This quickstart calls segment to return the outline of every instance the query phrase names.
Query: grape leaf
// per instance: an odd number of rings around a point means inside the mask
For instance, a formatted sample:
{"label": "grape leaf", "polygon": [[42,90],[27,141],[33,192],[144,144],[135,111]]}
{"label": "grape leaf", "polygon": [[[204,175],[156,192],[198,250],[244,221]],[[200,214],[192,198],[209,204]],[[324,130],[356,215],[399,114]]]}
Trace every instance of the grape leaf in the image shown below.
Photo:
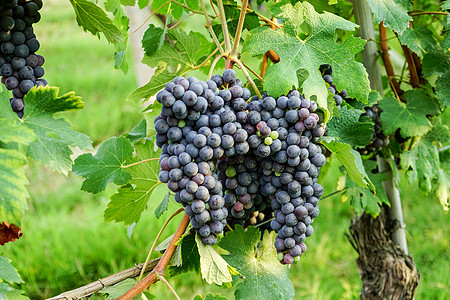
{"label": "grape leaf", "polygon": [[181,240],[178,243],[180,244],[181,262],[181,266],[171,266],[169,269],[170,276],[174,276],[180,274],[192,271],[195,271],[197,274],[200,270],[200,256],[199,252],[195,238],[195,234],[188,234],[183,236]]}
{"label": "grape leaf", "polygon": [[426,53],[426,49],[436,44],[436,41],[434,40],[432,32],[426,27],[422,26],[418,26],[413,29],[408,27],[403,34],[398,36],[398,38],[401,44],[406,45],[410,49],[416,53],[422,55]]}
{"label": "grape leaf", "polygon": [[[6,143],[11,143],[13,142],[25,145],[29,145],[32,141],[36,139],[36,135],[34,133],[31,129],[27,127],[21,126],[21,124],[17,122],[13,119],[8,119],[0,117],[0,124],[3,124],[0,128],[0,141]],[[0,99],[3,100],[5,99]]]}
{"label": "grape leaf", "polygon": [[187,34],[182,30],[175,29],[168,32],[168,36],[171,42],[165,41],[161,49],[151,55],[145,55],[142,62],[151,67],[156,67],[157,69],[147,84],[137,89],[128,96],[128,100],[137,101],[143,99],[146,101],[164,87],[167,82],[173,80],[174,77],[183,75],[189,71],[196,69],[198,60],[207,52],[210,43],[202,35],[192,32]]}
{"label": "grape leaf", "polygon": [[[149,27],[144,34],[142,40],[142,46],[144,50],[146,55],[151,55],[159,50],[163,45],[166,35],[168,26],[171,22],[171,15],[169,12],[166,17],[166,20],[164,28],[156,27],[152,24],[149,24]],[[170,3],[169,5],[169,11],[170,9]]]}
{"label": "grape leaf", "polygon": [[436,82],[436,95],[439,101],[440,106],[443,109],[450,106],[450,93],[448,92],[450,88],[450,52],[437,46],[431,48],[422,60],[424,76],[428,77],[432,75],[438,75]]}
{"label": "grape leaf", "polygon": [[[328,90],[319,71],[320,64],[330,64],[333,69],[333,78],[339,90],[346,88],[349,94],[361,101],[367,103],[368,94],[370,90],[368,76],[362,64],[355,61],[354,56],[363,50],[365,41],[351,36],[340,44],[335,43],[334,36],[337,29],[353,31],[358,25],[330,13],[318,14],[314,9],[312,5],[306,2],[297,2],[294,7],[290,4],[274,4],[276,17],[284,20],[283,28],[275,30],[265,27],[260,27],[250,31],[247,35],[242,52],[256,56],[261,55],[271,49],[275,51],[280,57],[280,62],[269,67],[264,78],[264,89],[272,96],[276,97],[287,93],[294,86],[298,86],[297,70],[304,69],[309,73],[309,77],[302,84],[303,91],[306,97],[317,96],[318,103],[323,109],[327,107]],[[310,26],[310,33],[307,34],[301,31],[304,26]]]}
{"label": "grape leaf", "polygon": [[419,138],[411,149],[401,154],[400,159],[400,165],[405,171],[410,184],[418,182],[420,188],[427,192],[430,192],[434,184],[436,187],[436,191],[445,209],[448,209],[448,194],[442,191],[443,189],[448,190],[447,179],[446,175],[440,162],[439,153],[439,147],[444,143],[448,143],[450,139],[449,127],[441,124],[437,124],[425,135]]}
{"label": "grape leaf", "polygon": [[141,140],[147,137],[147,120],[144,118],[131,130],[129,134],[126,135],[126,138],[133,144],[140,140]]}
{"label": "grape leaf", "polygon": [[167,210],[168,206],[170,193],[168,191],[167,193],[162,200],[158,206],[155,210],[155,215],[158,220],[164,213]]}
{"label": "grape leaf", "polygon": [[4,221],[0,223],[0,245],[4,245],[5,243],[12,242],[20,238],[23,234],[22,229],[14,224],[10,224],[5,221]]}
{"label": "grape leaf", "polygon": [[432,125],[426,116],[429,115],[434,115],[439,113],[439,108],[426,93],[426,91],[422,89],[408,90],[404,95],[407,100],[406,105],[399,102],[396,98],[390,97],[384,98],[380,103],[380,107],[382,108],[381,119],[384,132],[386,135],[390,135],[400,128],[400,135],[405,138],[407,137],[418,136],[425,134],[430,129]]}
{"label": "grape leaf", "polygon": [[138,0],[138,5],[140,9],[144,8],[148,5],[150,0]]}
{"label": "grape leaf", "polygon": [[10,283],[22,283],[23,281],[20,276],[18,272],[16,270],[11,264],[11,260],[9,258],[2,256],[0,256],[0,279],[6,281]]}
{"label": "grape leaf", "polygon": [[356,185],[360,187],[364,187],[369,186],[371,190],[374,190],[375,188],[368,176],[363,165],[362,160],[360,155],[357,151],[353,150],[349,144],[343,143],[338,141],[334,138],[330,137],[322,138],[321,142],[328,150],[334,154],[345,168],[349,177]]}
{"label": "grape leaf", "polygon": [[104,214],[105,221],[124,222],[125,226],[139,221],[141,214],[145,209],[150,198],[161,199],[167,192],[167,186],[162,184],[158,179],[160,150],[155,152],[153,148],[149,146],[150,142],[145,142],[139,142],[135,144],[135,149],[136,155],[128,159],[126,163],[130,165],[135,164],[126,169],[132,177],[129,183],[120,187],[117,193],[111,196],[111,200],[108,204]]}
{"label": "grape leaf", "polygon": [[345,187],[346,187],[345,191],[341,195],[341,202],[350,201],[350,205],[354,208],[358,215],[365,211],[375,217],[381,212],[380,205],[384,203],[390,206],[390,204],[385,192],[382,182],[386,180],[386,176],[379,173],[372,173],[372,170],[377,169],[377,164],[375,161],[365,160],[363,163],[366,170],[369,170],[368,175],[376,188],[374,192],[365,187],[360,187],[350,180],[347,180]]}
{"label": "grape leaf", "polygon": [[26,200],[29,196],[28,192],[25,186],[30,184],[29,183],[23,168],[27,163],[26,157],[18,151],[11,149],[0,149],[0,220],[6,221],[9,223],[14,223],[19,224],[20,219],[27,207],[27,202]]}
{"label": "grape leaf", "polygon": [[0,282],[0,299],[17,300],[23,300],[30,299],[24,295],[23,294],[24,292],[20,290],[15,289],[7,284],[8,283]]}
{"label": "grape leaf", "polygon": [[[99,291],[98,292],[99,294],[107,296],[107,299],[117,299],[123,295],[132,288],[136,285],[136,279],[132,278],[128,278],[116,284],[109,286],[105,287]],[[135,300],[144,299],[141,294],[132,299]]]}
{"label": "grape leaf", "polygon": [[75,174],[86,178],[82,185],[82,190],[92,193],[98,193],[104,190],[109,183],[114,182],[115,184],[122,185],[128,183],[131,179],[131,175],[124,166],[125,161],[132,156],[134,150],[129,140],[124,137],[112,137],[101,144],[94,156],[90,153],[83,154],[76,159],[73,167],[73,171]]}
{"label": "grape leaf", "polygon": [[34,132],[36,139],[28,145],[27,155],[36,160],[41,161],[44,165],[48,166],[53,170],[66,174],[70,171],[72,164],[71,156],[73,153],[69,146],[84,149],[92,149],[89,137],[73,130],[70,124],[64,118],[54,119],[53,114],[58,112],[82,109],[84,105],[80,97],[75,96],[73,92],[58,96],[59,88],[46,86],[31,89],[24,98],[25,104],[23,119],[19,119],[16,114],[12,112],[9,103],[0,103],[0,117],[7,118],[11,120],[20,127],[29,129]]}
{"label": "grape leaf", "polygon": [[183,7],[175,3],[167,3],[167,0],[153,0],[151,6],[153,13],[157,10],[159,14],[165,15],[169,14],[169,11],[175,19],[179,19],[182,15],[184,10]]}
{"label": "grape leaf", "polygon": [[123,41],[115,44],[114,63],[115,69],[121,69],[125,74],[128,72],[129,66],[126,59],[126,55],[128,40],[129,19],[124,12],[121,5],[135,5],[129,3],[133,1],[126,0],[128,1],[112,0],[107,0],[105,3],[105,9],[109,12],[113,13],[114,17],[114,23],[121,32],[123,37]]}
{"label": "grape leaf", "polygon": [[231,265],[236,266],[237,270],[245,277],[244,281],[238,284],[236,287],[235,295],[236,299],[292,299],[294,296],[294,288],[289,276],[287,267],[280,264],[277,259],[276,250],[274,246],[275,232],[265,232],[261,241],[261,233],[257,228],[249,226],[245,232],[242,226],[237,225],[234,231],[227,232],[218,245],[229,252],[229,255],[224,255],[224,259]]}
{"label": "grape leaf", "polygon": [[142,46],[146,54],[147,55],[151,55],[157,51],[162,47],[165,37],[165,30],[152,24],[149,24],[149,28],[146,30],[142,39]]}
{"label": "grape leaf", "polygon": [[383,21],[385,26],[390,28],[395,31],[401,34],[409,27],[409,21],[414,20],[408,15],[408,11],[412,9],[412,5],[411,5],[409,0],[368,0],[368,3],[374,15],[375,22],[379,23]]}
{"label": "grape leaf", "polygon": [[200,295],[199,294],[194,297],[193,300],[229,300],[225,297],[220,295],[221,294],[216,294],[208,293],[204,298]]}
{"label": "grape leaf", "polygon": [[200,236],[196,233],[195,239],[200,257],[200,267],[203,279],[209,284],[216,283],[214,284],[221,285],[232,281],[232,275],[237,275],[239,274],[234,267],[230,266],[212,247],[208,245],[204,245],[202,241]]}
{"label": "grape leaf", "polygon": [[331,119],[327,126],[329,136],[339,137],[340,141],[349,144],[354,148],[367,146],[371,140],[372,134],[374,131],[373,127],[374,123],[371,121],[359,121],[361,115],[365,111],[354,109],[349,109],[344,105],[339,112],[340,117],[335,117]]}
{"label": "grape leaf", "polygon": [[78,25],[82,27],[86,32],[89,31],[94,35],[98,35],[101,31],[105,36],[109,43],[116,44],[122,42],[123,40],[122,32],[120,30],[100,7],[94,3],[86,0],[69,0],[73,7],[76,14],[76,18]]}

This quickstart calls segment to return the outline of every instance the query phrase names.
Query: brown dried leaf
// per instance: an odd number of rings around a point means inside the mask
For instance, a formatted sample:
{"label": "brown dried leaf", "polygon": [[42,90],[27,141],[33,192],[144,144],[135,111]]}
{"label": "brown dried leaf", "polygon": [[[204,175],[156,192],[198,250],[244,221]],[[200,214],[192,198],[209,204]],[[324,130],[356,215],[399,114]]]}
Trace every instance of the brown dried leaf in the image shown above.
{"label": "brown dried leaf", "polygon": [[5,243],[14,241],[20,238],[23,234],[22,229],[13,224],[10,224],[5,221],[3,221],[0,225],[0,245],[4,245]]}

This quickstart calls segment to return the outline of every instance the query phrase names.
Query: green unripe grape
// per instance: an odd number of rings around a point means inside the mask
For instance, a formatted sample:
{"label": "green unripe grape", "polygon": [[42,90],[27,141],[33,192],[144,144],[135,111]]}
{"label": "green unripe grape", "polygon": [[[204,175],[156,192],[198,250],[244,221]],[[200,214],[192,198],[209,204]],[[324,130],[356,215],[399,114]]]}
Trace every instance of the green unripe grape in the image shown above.
{"label": "green unripe grape", "polygon": [[256,132],[257,136],[261,137],[261,135],[259,131]]}
{"label": "green unripe grape", "polygon": [[274,140],[278,138],[279,137],[279,133],[276,131],[272,131],[270,135],[270,139],[271,138]]}
{"label": "green unripe grape", "polygon": [[282,261],[284,258],[284,254],[282,253],[278,253],[277,255],[277,259],[280,261]]}
{"label": "green unripe grape", "polygon": [[300,256],[296,256],[295,258],[294,256],[294,261],[297,262],[300,260]]}
{"label": "green unripe grape", "polygon": [[273,139],[271,137],[267,137],[264,139],[264,143],[269,146],[273,143]]}
{"label": "green unripe grape", "polygon": [[278,172],[275,172],[275,174],[277,177],[281,176],[282,173]]}
{"label": "green unripe grape", "polygon": [[178,125],[179,128],[184,128],[186,125],[186,121],[184,120],[179,120]]}
{"label": "green unripe grape", "polygon": [[226,170],[225,172],[227,177],[230,178],[235,177],[236,175],[236,170],[233,166],[229,166]]}

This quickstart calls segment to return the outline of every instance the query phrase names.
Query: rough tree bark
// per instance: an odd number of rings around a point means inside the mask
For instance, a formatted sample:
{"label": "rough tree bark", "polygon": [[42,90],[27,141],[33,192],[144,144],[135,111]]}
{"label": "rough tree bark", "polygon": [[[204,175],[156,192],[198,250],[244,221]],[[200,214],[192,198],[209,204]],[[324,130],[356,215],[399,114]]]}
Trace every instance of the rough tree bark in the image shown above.
{"label": "rough tree bark", "polygon": [[371,215],[363,214],[354,218],[350,227],[351,238],[348,238],[359,255],[356,262],[363,284],[360,294],[362,300],[376,299],[378,300],[407,299],[413,299],[415,290],[419,282],[420,276],[414,262],[413,258],[405,253],[401,248],[392,241],[390,228],[394,228],[398,225],[387,217],[386,209],[383,207],[382,212],[377,218],[373,218]]}
{"label": "rough tree bark", "polygon": [[[384,184],[391,207],[383,207],[378,217],[374,219],[370,214],[363,213],[359,216],[355,216],[350,227],[350,233],[349,240],[359,255],[356,261],[362,282],[362,288],[360,294],[361,300],[375,300],[413,299],[415,290],[420,280],[420,276],[413,259],[408,253],[399,191],[392,170],[388,169],[389,165],[383,158],[378,157],[379,168],[387,175],[388,179]],[[378,90],[383,95],[383,91],[378,63],[378,54],[375,42],[375,36],[371,11],[366,0],[354,0],[354,9],[356,21],[360,26],[358,33],[364,39],[369,40],[362,54],[363,63],[369,74],[372,89]]]}

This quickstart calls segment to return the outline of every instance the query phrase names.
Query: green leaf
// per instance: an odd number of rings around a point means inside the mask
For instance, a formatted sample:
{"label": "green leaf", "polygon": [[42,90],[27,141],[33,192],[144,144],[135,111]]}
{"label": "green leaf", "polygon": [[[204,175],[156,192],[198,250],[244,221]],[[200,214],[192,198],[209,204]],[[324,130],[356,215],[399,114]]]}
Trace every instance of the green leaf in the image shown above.
{"label": "green leaf", "polygon": [[368,3],[374,15],[375,22],[379,23],[383,21],[385,26],[390,28],[395,31],[401,34],[409,27],[409,21],[414,20],[408,15],[408,11],[413,8],[412,7],[409,0],[368,0]]}
{"label": "green leaf", "polygon": [[212,247],[208,245],[204,245],[202,241],[200,236],[196,233],[195,239],[200,257],[200,263],[202,278],[209,284],[216,283],[214,284],[221,285],[232,281],[232,275],[237,275],[239,274],[234,267],[230,266]]}
{"label": "green leaf", "polygon": [[364,168],[360,154],[352,149],[350,145],[345,143],[339,142],[332,138],[322,139],[321,143],[330,151],[330,152],[334,154],[345,168],[349,177],[357,186],[364,187],[369,186],[371,190],[374,190],[375,188],[373,184],[370,180]]}
{"label": "green leaf", "polygon": [[194,297],[193,300],[229,300],[225,297],[220,295],[221,294],[216,294],[208,293],[204,298],[200,295],[199,294]]}
{"label": "green leaf", "polygon": [[170,275],[173,276],[192,271],[199,273],[200,271],[200,256],[199,252],[195,238],[195,234],[188,234],[183,236],[183,238],[178,243],[180,244],[181,262],[181,266],[170,266],[169,271]]}
{"label": "green leaf", "polygon": [[2,280],[6,281],[10,283],[22,283],[23,281],[21,278],[19,274],[14,267],[10,264],[11,262],[12,261],[8,258],[3,256],[0,256],[0,280]]}
{"label": "green leaf", "polygon": [[73,7],[76,14],[76,18],[79,26],[81,26],[86,32],[89,31],[94,35],[98,35],[101,31],[105,36],[109,43],[116,44],[122,42],[123,40],[122,32],[120,30],[100,7],[94,3],[86,0],[69,0]]}
{"label": "green leaf", "polygon": [[333,79],[339,90],[345,87],[349,94],[361,101],[367,103],[368,94],[370,90],[368,76],[362,64],[355,61],[355,55],[363,50],[366,41],[350,36],[339,45],[334,40],[336,29],[354,31],[358,25],[330,13],[317,14],[312,5],[306,2],[297,2],[294,7],[290,4],[276,4],[274,9],[280,9],[276,12],[276,17],[284,20],[283,28],[275,30],[265,27],[260,27],[250,31],[247,35],[243,51],[252,55],[261,55],[271,49],[275,51],[280,57],[280,62],[269,67],[264,78],[264,88],[271,96],[276,97],[289,92],[293,86],[298,87],[297,70],[304,69],[309,73],[309,77],[302,84],[303,92],[306,97],[317,96],[318,103],[323,109],[327,107],[328,90],[319,71],[320,64],[330,64],[333,69]]}
{"label": "green leaf", "polygon": [[422,60],[424,76],[428,77],[432,75],[438,75],[436,82],[436,95],[439,101],[442,110],[450,105],[450,93],[448,92],[450,87],[450,51],[445,48],[443,49],[437,46],[432,48],[431,48]]}
{"label": "green leaf", "polygon": [[344,143],[350,144],[353,148],[358,147],[363,147],[369,144],[372,137],[374,123],[371,121],[360,121],[361,114],[365,111],[354,109],[349,109],[344,105],[339,112],[340,116],[339,118],[335,117],[331,119],[327,126],[329,136],[339,137],[340,141]]}
{"label": "green leaf", "polygon": [[350,201],[350,204],[355,210],[360,215],[364,210],[368,213],[375,217],[381,212],[380,205],[384,203],[389,206],[390,204],[388,200],[383,186],[382,181],[386,180],[386,176],[382,174],[378,173],[371,173],[372,170],[376,169],[377,165],[376,161],[363,161],[365,169],[369,170],[369,176],[371,180],[376,188],[376,192],[372,192],[370,189],[362,187],[357,186],[354,182],[347,180],[346,186],[346,190],[341,194],[341,202]]}
{"label": "green leaf", "polygon": [[34,133],[30,128],[22,126],[16,120],[3,118],[0,117],[0,124],[2,125],[0,128],[0,141],[7,144],[13,142],[25,145],[29,145],[32,141],[36,139],[36,135]]}
{"label": "green leaf", "polygon": [[149,200],[152,198],[157,201],[163,197],[167,192],[167,186],[162,184],[158,179],[158,175],[160,167],[158,161],[160,154],[160,149],[156,153],[153,148],[149,146],[150,142],[139,142],[135,144],[135,149],[136,155],[127,160],[126,164],[134,164],[126,170],[131,176],[131,181],[127,184],[119,188],[117,193],[111,196],[111,200],[108,204],[104,214],[105,221],[124,222],[125,225],[129,225],[134,222],[138,222],[142,213],[145,209]]}
{"label": "green leaf", "polygon": [[426,53],[426,49],[436,44],[436,41],[434,40],[432,32],[426,27],[422,26],[418,26],[413,29],[408,27],[403,34],[398,36],[400,43],[406,46],[417,54],[422,55]]}
{"label": "green leaf", "polygon": [[450,0],[446,0],[441,3],[441,8],[442,10],[446,10],[450,9]]}
{"label": "green leaf", "polygon": [[146,7],[147,6],[148,6],[150,0],[138,0],[138,5],[140,9],[142,9]]}
{"label": "green leaf", "polygon": [[66,174],[70,171],[73,162],[71,156],[73,153],[69,147],[78,147],[81,149],[92,149],[89,137],[73,130],[70,124],[64,118],[54,119],[53,114],[58,112],[82,109],[84,105],[80,97],[75,96],[73,92],[58,96],[59,88],[46,86],[31,89],[24,98],[26,105],[24,111],[23,119],[19,119],[16,114],[12,112],[9,103],[4,102],[0,103],[0,118],[9,119],[9,123],[13,126],[14,130],[21,130],[25,133],[30,131],[34,131],[35,140],[29,144],[27,151],[27,155],[36,160],[41,161],[44,165],[49,167],[53,170]]}
{"label": "green leaf", "polygon": [[441,124],[437,124],[425,135],[417,140],[412,149],[401,154],[400,159],[400,164],[403,170],[405,170],[408,179],[411,184],[418,182],[420,188],[426,192],[430,192],[434,185],[436,189],[436,193],[444,207],[444,209],[448,209],[448,177],[441,164],[439,156],[439,149],[442,145],[442,143],[448,143],[450,140],[450,132],[448,127]]}
{"label": "green leaf", "polygon": [[131,157],[134,150],[129,140],[124,137],[112,137],[101,144],[94,156],[90,153],[83,154],[76,159],[73,168],[73,172],[78,175],[86,178],[82,185],[82,190],[93,193],[98,193],[104,190],[108,184],[112,182],[116,184],[121,185],[128,183],[131,179],[131,175],[124,166],[125,161]]}
{"label": "green leaf", "polygon": [[5,283],[0,282],[0,299],[11,300],[21,300],[30,299],[22,294],[25,292],[15,289],[7,284]]}
{"label": "green leaf", "polygon": [[165,37],[165,30],[152,24],[149,24],[149,27],[144,34],[142,41],[142,45],[146,55],[151,55],[157,51],[162,47]]}
{"label": "green leaf", "polygon": [[163,199],[155,210],[155,215],[158,220],[164,213],[167,210],[168,206],[170,193],[168,191],[167,193]]}
{"label": "green leaf", "polygon": [[386,135],[390,135],[400,128],[400,133],[402,137],[420,136],[426,133],[432,126],[426,116],[439,113],[438,107],[426,93],[426,91],[422,89],[414,89],[406,92],[404,96],[407,100],[407,104],[400,103],[396,98],[390,97],[386,97],[381,101],[380,106],[382,108],[381,119],[384,132]]}
{"label": "green leaf", "polygon": [[139,88],[128,96],[128,100],[137,101],[144,99],[146,101],[164,87],[167,82],[172,80],[177,76],[181,76],[197,67],[197,62],[207,51],[210,43],[201,35],[193,32],[186,34],[184,31],[175,29],[168,32],[168,36],[172,42],[166,41],[158,51],[149,56],[144,56],[143,63],[156,68],[155,74],[151,77],[150,81],[144,86]]}
{"label": "green leaf", "polygon": [[141,140],[147,137],[147,120],[144,118],[131,130],[129,134],[126,135],[126,138],[133,144],[140,140]]}
{"label": "green leaf", "polygon": [[[99,294],[107,296],[107,299],[117,299],[120,297],[136,285],[136,280],[132,278],[128,278],[114,285],[105,287],[99,291],[98,292]],[[143,299],[141,295],[139,295],[134,298],[134,300]]]}
{"label": "green leaf", "polygon": [[29,183],[23,168],[27,163],[26,157],[18,151],[10,149],[0,149],[0,219],[8,222],[9,223],[19,223],[22,216],[27,207],[27,199],[29,196],[28,192],[25,186],[30,184]]}
{"label": "green leaf", "polygon": [[[230,2],[228,3],[224,3],[224,9],[227,20],[228,29],[231,36],[235,36],[240,15],[241,9],[237,7],[237,2]],[[259,18],[255,12],[247,13],[246,12],[243,28],[244,29],[250,30],[260,26]],[[217,36],[220,36],[222,32],[222,28],[221,23],[217,22],[218,23],[213,25],[213,30]]]}
{"label": "green leaf", "polygon": [[239,283],[236,287],[235,295],[236,299],[292,299],[294,296],[294,288],[289,276],[287,266],[281,265],[277,258],[276,250],[274,246],[275,232],[265,232],[261,241],[261,233],[257,228],[249,226],[244,232],[244,228],[238,225],[234,231],[228,232],[220,242],[219,246],[230,253],[224,256],[225,260],[231,265],[236,267],[239,272],[245,277],[244,281]]}

